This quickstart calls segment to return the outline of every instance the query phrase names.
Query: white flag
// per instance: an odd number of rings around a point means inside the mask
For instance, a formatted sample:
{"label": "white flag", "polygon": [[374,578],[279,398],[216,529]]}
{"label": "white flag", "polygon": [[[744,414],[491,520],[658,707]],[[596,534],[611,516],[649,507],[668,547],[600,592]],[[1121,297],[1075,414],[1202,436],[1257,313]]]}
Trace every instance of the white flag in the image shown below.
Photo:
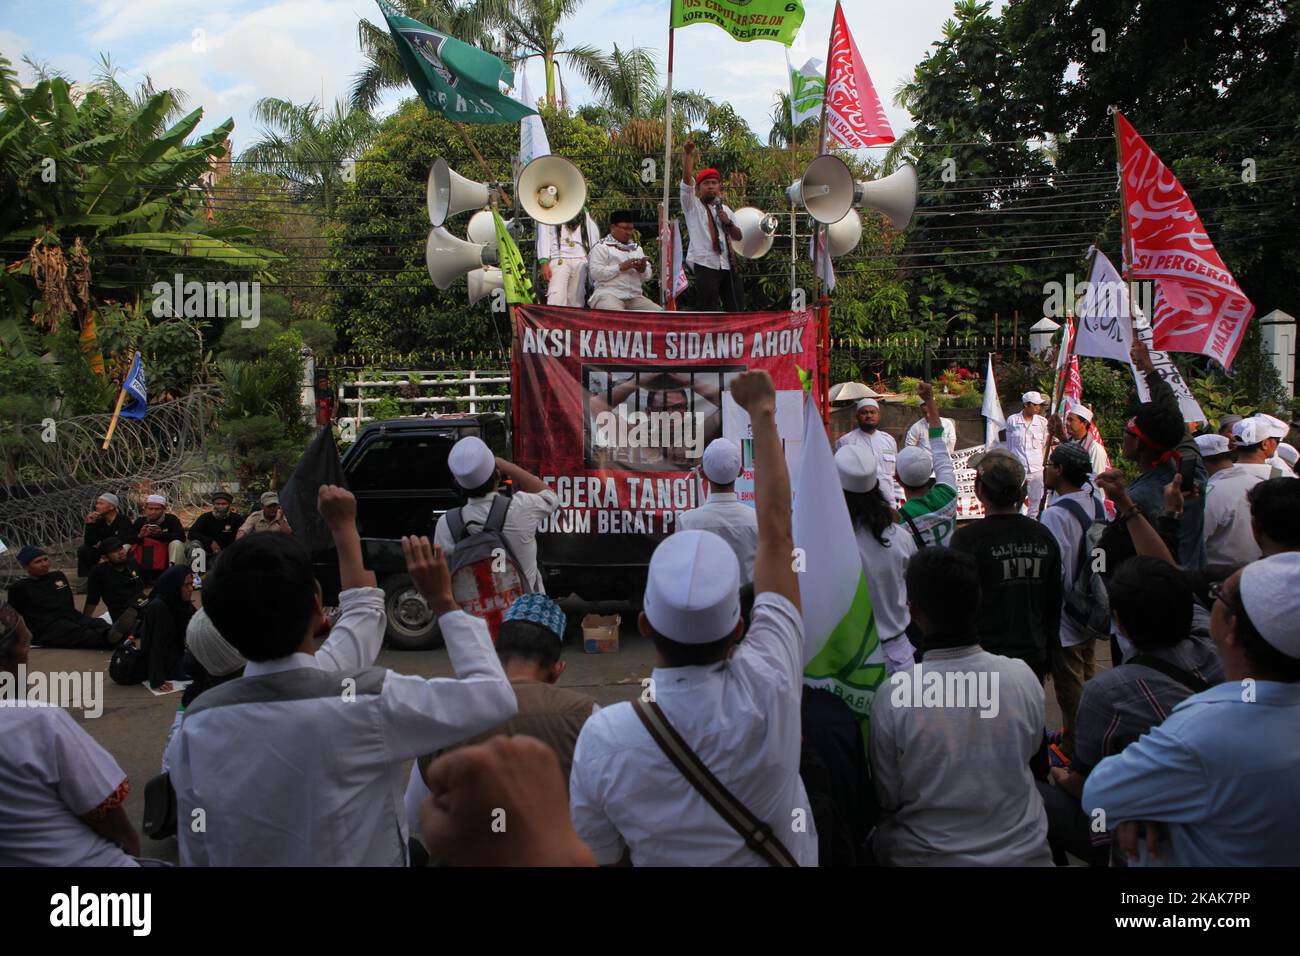
{"label": "white flag", "polygon": [[1132,318],[1128,288],[1113,265],[1103,253],[1096,251],[1086,293],[1078,308],[1078,323],[1075,355],[1108,358],[1123,362],[1130,361]]}
{"label": "white flag", "polygon": [[807,119],[819,117],[823,104],[825,85],[823,60],[811,58],[797,71],[790,65],[788,48],[786,52],[787,71],[790,75],[791,91],[790,98],[792,127],[797,127]]}
{"label": "white flag", "polygon": [[[534,113],[523,118],[520,122],[520,147],[519,156],[521,165],[525,166],[538,156],[549,155],[551,150],[541,115]],[[530,89],[526,69],[521,68],[520,100],[526,107],[535,108],[535,103]]]}
{"label": "white flag", "polygon": [[[824,236],[824,231],[819,224],[814,223],[813,233],[810,237],[809,256],[819,277],[829,292],[835,288],[836,282],[832,261]],[[821,254],[818,256],[819,246]]]}
{"label": "white flag", "polygon": [[985,446],[990,449],[999,446],[999,432],[1005,429],[1006,423],[995,381],[991,352],[988,359],[985,389],[982,410],[982,414],[986,421],[986,437]]}

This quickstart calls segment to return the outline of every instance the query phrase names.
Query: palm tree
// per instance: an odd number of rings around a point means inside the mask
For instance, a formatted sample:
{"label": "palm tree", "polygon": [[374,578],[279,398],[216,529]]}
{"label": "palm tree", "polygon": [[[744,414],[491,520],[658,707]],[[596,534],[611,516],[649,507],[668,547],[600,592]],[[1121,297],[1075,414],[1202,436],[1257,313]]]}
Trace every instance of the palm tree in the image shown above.
{"label": "palm tree", "polygon": [[[620,49],[616,43],[608,59],[612,72],[610,88],[598,93],[598,103],[582,107],[578,114],[588,122],[608,128],[612,139],[643,149],[648,149],[663,142],[664,133],[663,122],[667,101],[665,88],[660,87],[654,53],[646,48]],[[691,125],[706,121],[717,105],[699,91],[673,90],[673,115]]]}
{"label": "palm tree", "polygon": [[[511,0],[392,0],[394,6],[412,19],[493,54],[507,58],[509,54],[497,32],[504,28],[511,15]],[[385,90],[404,87],[409,81],[385,21],[381,19],[377,24],[363,18],[358,25],[359,47],[369,63],[355,78],[350,98],[353,107],[370,113]]]}
{"label": "palm tree", "polygon": [[341,160],[360,154],[369,146],[378,128],[378,123],[365,111],[338,100],[327,115],[314,101],[301,105],[277,98],[262,98],[255,106],[254,117],[265,125],[261,139],[242,153],[241,160],[259,171],[270,173],[288,182],[299,195],[321,204],[327,215],[332,215],[335,201],[345,175]]}
{"label": "palm tree", "polygon": [[775,148],[784,148],[790,146],[792,142],[801,142],[805,145],[815,144],[817,139],[819,123],[816,117],[807,118],[796,127],[792,127],[792,118],[789,93],[778,91],[770,115],[772,126],[768,139],[768,146]]}
{"label": "palm tree", "polygon": [[[513,0],[503,31],[504,38],[511,50],[511,62],[520,65],[533,58],[540,57],[544,63],[547,105],[552,108],[564,105],[566,97],[557,57],[564,57],[570,69],[584,78],[598,96],[612,88],[616,81],[614,61],[595,47],[586,45],[563,48],[564,39],[558,28],[560,21],[575,13],[586,0]],[[557,85],[560,94],[557,103]]]}

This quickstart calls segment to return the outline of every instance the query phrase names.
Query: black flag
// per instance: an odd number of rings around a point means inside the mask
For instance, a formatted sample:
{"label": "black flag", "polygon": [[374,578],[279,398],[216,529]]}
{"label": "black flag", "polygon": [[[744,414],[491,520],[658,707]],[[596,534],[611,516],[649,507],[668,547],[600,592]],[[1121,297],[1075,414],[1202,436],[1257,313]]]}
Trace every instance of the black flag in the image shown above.
{"label": "black flag", "polygon": [[321,428],[298,462],[279,496],[285,516],[295,536],[314,553],[333,547],[333,538],[317,510],[318,489],[325,483],[347,487],[331,428],[326,426]]}

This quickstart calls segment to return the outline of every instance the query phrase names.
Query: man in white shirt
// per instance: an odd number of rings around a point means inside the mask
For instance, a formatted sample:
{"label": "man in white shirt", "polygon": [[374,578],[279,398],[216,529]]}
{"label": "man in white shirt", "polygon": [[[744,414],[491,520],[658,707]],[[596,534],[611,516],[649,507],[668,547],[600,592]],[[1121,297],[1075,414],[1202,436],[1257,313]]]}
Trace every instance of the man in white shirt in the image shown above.
{"label": "man in white shirt", "polygon": [[1195,441],[1205,463],[1207,474],[1206,495],[1220,476],[1225,475],[1232,467],[1234,463],[1229,439],[1219,434],[1210,433],[1195,436]]}
{"label": "man in white shirt", "polygon": [[35,866],[62,867],[127,867],[139,865],[129,854],[140,854],[139,838],[122,805],[129,790],[128,778],[114,758],[63,709],[53,704],[27,700],[29,672],[19,670],[27,664],[31,637],[20,614],[11,606],[0,602],[0,679],[18,692],[0,694],[0,867]]}
{"label": "man in white shirt", "polygon": [[1203,528],[1207,564],[1223,564],[1238,565],[1256,560],[1262,555],[1252,530],[1248,491],[1257,484],[1274,476],[1273,468],[1267,462],[1276,449],[1276,439],[1269,437],[1277,429],[1268,422],[1260,420],[1270,416],[1253,416],[1235,424],[1234,431],[1237,440],[1235,465],[1216,474],[1214,480],[1207,484]]}
{"label": "man in white shirt", "polygon": [[895,484],[895,473],[898,451],[897,444],[893,436],[879,428],[881,413],[879,403],[874,398],[865,398],[858,401],[855,414],[858,427],[840,437],[836,442],[835,450],[849,445],[860,444],[870,449],[877,463],[877,479],[880,492],[888,503],[900,504],[905,500]]}
{"label": "man in white shirt", "polygon": [[642,285],[651,280],[653,273],[650,261],[635,238],[634,215],[631,211],[622,210],[611,214],[610,234],[592,248],[588,258],[589,275],[594,287],[589,304],[594,309],[652,311],[658,311],[661,307],[642,293]]}
{"label": "man in white shirt", "polygon": [[680,199],[689,239],[685,260],[694,277],[693,308],[697,311],[717,311],[738,312],[744,309],[743,296],[729,239],[740,241],[744,235],[734,221],[734,212],[722,202],[720,173],[714,168],[700,169],[697,176],[694,166],[695,143],[688,140],[683,147],[683,175],[680,185]]}
{"label": "man in white shirt", "polygon": [[1074,727],[1084,684],[1096,674],[1094,641],[1087,635],[1083,622],[1075,620],[1064,599],[1071,591],[1084,561],[1092,561],[1094,556],[1084,553],[1084,536],[1093,522],[1107,520],[1102,495],[1089,480],[1090,458],[1078,444],[1063,444],[1054,449],[1045,470],[1045,484],[1054,494],[1051,504],[1042,511],[1039,520],[1053,535],[1060,549],[1063,604],[1061,619],[1060,648],[1051,661],[1054,688],[1063,718],[1062,748],[1069,757],[1074,757]]}
{"label": "man in white shirt", "polygon": [[1096,476],[1110,469],[1110,459],[1103,445],[1092,436],[1091,427],[1094,420],[1094,412],[1081,404],[1075,404],[1066,413],[1064,427],[1066,441],[1077,444],[1087,452],[1091,463],[1090,476]]}
{"label": "man in white shirt", "polygon": [[[458,486],[464,491],[469,500],[460,510],[460,516],[467,529],[472,525],[482,526],[489,516],[503,479],[511,479],[514,485],[502,533],[512,556],[519,564],[530,590],[544,593],[544,586],[537,562],[536,536],[539,527],[559,506],[558,496],[545,482],[513,463],[494,456],[482,440],[472,435],[459,440],[449,453],[448,465]],[[444,514],[435,527],[434,542],[450,557],[458,544]]]}
{"label": "man in white shirt", "polygon": [[676,531],[708,530],[723,538],[731,547],[739,563],[741,587],[752,583],[758,542],[757,516],[755,509],[740,502],[735,491],[735,482],[741,471],[741,453],[739,447],[726,438],[717,438],[708,445],[702,458],[702,470],[709,483],[709,495],[699,508],[682,513],[677,517]]}
{"label": "man in white shirt", "polygon": [[547,284],[547,305],[581,307],[586,304],[588,254],[601,241],[597,224],[584,208],[570,222],[559,225],[543,225],[538,227],[538,264],[544,280]]}
{"label": "man in white shirt", "polygon": [[970,555],[949,548],[927,547],[911,558],[905,579],[911,617],[921,633],[922,662],[895,674],[875,694],[870,722],[870,761],[882,815],[872,842],[877,861],[883,865],[1010,866],[1051,866],[1046,811],[1028,764],[1044,738],[1045,700],[1041,684],[1026,662],[989,653],[980,648],[974,627],[981,594],[978,568]]}
{"label": "man in white shirt", "polygon": [[[801,866],[817,865],[817,838],[806,791],[799,776],[803,634],[798,582],[790,558],[793,547],[790,486],[775,422],[776,394],[769,374],[758,369],[738,377],[731,385],[732,396],[749,414],[754,435],[758,544],[755,567],[756,600],[749,630],[740,646],[739,565],[729,545],[707,530],[671,534],[658,546],[651,561],[639,630],[655,642],[658,665],[641,700],[655,702],[677,734],[733,796],[766,825]],[[579,736],[571,778],[571,814],[575,830],[600,864],[611,865],[628,858],[633,865],[762,866],[764,861],[666,756],[629,703],[619,703],[592,714]]]}
{"label": "man in white shirt", "polygon": [[[905,434],[904,441],[904,447],[916,446],[928,451],[931,446],[929,434],[929,424],[927,418],[922,417],[911,425]],[[956,450],[957,434],[955,420],[944,417],[940,419],[944,432],[944,441],[950,456],[954,455]]]}
{"label": "man in white shirt", "polygon": [[1006,447],[1020,460],[1026,471],[1028,491],[1028,512],[1030,517],[1037,517],[1043,494],[1044,455],[1049,435],[1048,421],[1041,413],[1045,403],[1044,397],[1038,391],[1029,391],[1022,395],[1023,408],[1021,413],[1010,416],[1006,422]]}
{"label": "man in white shirt", "polygon": [[[189,706],[168,748],[168,763],[177,798],[181,865],[250,866],[405,866],[408,858],[408,834],[403,805],[406,760],[450,746],[514,715],[517,701],[495,652],[485,623],[458,609],[444,557],[423,538],[403,538],[407,567],[418,590],[435,612],[457,679],[404,676],[373,666],[385,629],[384,595],[362,563],[355,499],[346,489],[325,485],[319,490],[318,507],[339,551],[341,615],[331,628],[325,620],[307,549],[290,535],[250,535],[226,549],[205,581],[204,606],[214,626],[248,660],[243,677],[208,690]],[[327,632],[329,637],[318,650],[314,639]]]}

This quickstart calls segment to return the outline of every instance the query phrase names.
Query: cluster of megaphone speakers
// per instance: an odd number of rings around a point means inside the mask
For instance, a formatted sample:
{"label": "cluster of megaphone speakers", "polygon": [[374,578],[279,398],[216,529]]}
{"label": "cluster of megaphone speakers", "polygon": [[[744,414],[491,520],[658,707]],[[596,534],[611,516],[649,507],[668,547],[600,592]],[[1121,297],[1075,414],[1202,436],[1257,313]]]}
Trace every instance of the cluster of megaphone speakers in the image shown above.
{"label": "cluster of megaphone speakers", "polygon": [[[912,217],[918,195],[918,178],[913,166],[905,165],[889,176],[877,181],[855,181],[848,166],[836,156],[825,155],[814,158],[801,177],[785,191],[792,204],[802,206],[816,222],[827,226],[827,247],[832,258],[845,255],[856,247],[862,236],[862,222],[856,208],[870,208],[882,212],[898,230],[905,228]],[[733,251],[744,258],[761,258],[772,248],[779,224],[778,218],[753,207],[744,207],[735,211],[734,221],[743,234],[740,240],[730,240]]]}
{"label": "cluster of megaphone speakers", "polygon": [[[505,284],[499,264],[499,251],[494,219],[490,207],[496,186],[471,180],[453,171],[441,156],[433,164],[427,181],[426,200],[430,222],[433,226],[426,243],[426,267],[436,287],[445,291],[463,275],[467,277],[470,304],[474,304]],[[558,225],[569,221],[581,211],[586,201],[586,181],[575,165],[563,157],[548,155],[534,159],[522,170],[515,186],[519,204],[527,215],[540,224]],[[476,209],[468,224],[466,240],[452,234],[444,225],[449,218]],[[507,230],[516,237],[523,231],[519,220],[513,219],[506,222]]]}

